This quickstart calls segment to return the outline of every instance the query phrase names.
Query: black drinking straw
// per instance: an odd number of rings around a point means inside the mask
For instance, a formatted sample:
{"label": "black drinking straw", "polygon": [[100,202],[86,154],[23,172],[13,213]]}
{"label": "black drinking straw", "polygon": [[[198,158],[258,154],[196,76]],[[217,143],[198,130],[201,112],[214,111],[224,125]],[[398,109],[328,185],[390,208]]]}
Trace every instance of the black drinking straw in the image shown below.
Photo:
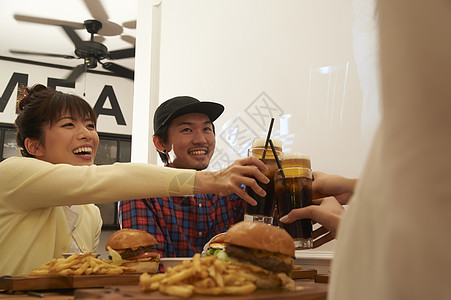
{"label": "black drinking straw", "polygon": [[263,149],[262,159],[264,159],[265,158],[268,145],[268,143],[270,140],[270,138],[274,122],[274,118],[271,118],[270,125],[267,135],[267,137],[265,142],[264,151]]}
{"label": "black drinking straw", "polygon": [[282,174],[283,181],[285,181],[285,175],[282,169],[282,166],[277,154],[273,143],[271,139],[269,139],[270,146],[271,148],[276,161],[277,165],[280,170],[281,176]]}

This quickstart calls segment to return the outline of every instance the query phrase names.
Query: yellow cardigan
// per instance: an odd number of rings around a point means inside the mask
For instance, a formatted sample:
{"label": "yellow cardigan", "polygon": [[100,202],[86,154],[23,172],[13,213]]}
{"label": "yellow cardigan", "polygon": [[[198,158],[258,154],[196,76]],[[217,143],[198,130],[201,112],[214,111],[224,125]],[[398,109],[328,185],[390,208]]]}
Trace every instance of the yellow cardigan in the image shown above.
{"label": "yellow cardigan", "polygon": [[94,251],[97,247],[101,223],[98,208],[88,203],[103,203],[147,197],[156,197],[168,195],[191,195],[193,190],[195,171],[160,167],[143,164],[117,164],[105,166],[74,166],[63,164],[52,164],[32,158],[12,157],[0,162],[0,275],[23,275],[53,258],[59,257],[69,249],[71,241],[66,217],[62,206],[71,205],[80,205],[79,216],[73,236],[82,251]]}
{"label": "yellow cardigan", "polygon": [[[0,254],[2,258],[1,268],[1,275],[23,275],[28,273],[33,269],[54,258],[62,257],[62,253],[68,252],[71,242],[71,234],[68,227],[66,216],[62,207],[42,208],[24,212],[8,213],[1,208],[0,224],[0,239],[1,247]],[[80,205],[78,211],[79,215],[73,233],[74,239],[82,252],[96,251],[98,245],[102,222],[99,210],[93,203],[88,205]]]}

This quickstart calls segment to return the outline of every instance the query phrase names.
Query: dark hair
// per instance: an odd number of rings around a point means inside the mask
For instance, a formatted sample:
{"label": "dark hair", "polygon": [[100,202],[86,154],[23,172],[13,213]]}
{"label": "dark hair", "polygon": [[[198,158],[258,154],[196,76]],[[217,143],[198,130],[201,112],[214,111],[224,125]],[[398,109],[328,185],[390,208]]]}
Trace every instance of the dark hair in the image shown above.
{"label": "dark hair", "polygon": [[[168,140],[168,131],[170,124],[171,126],[172,121],[168,123],[161,126],[154,134],[154,136],[158,137],[161,141],[162,143],[166,144]],[[167,157],[166,153],[163,153],[157,150],[158,153],[164,165],[168,165],[169,162]],[[212,126],[213,134],[215,134],[215,127],[212,121]]]}
{"label": "dark hair", "polygon": [[[168,139],[168,129],[171,123],[171,122],[168,123],[162,126],[155,132],[154,136],[158,137],[161,141],[162,143],[166,143]],[[169,164],[168,163],[168,159],[166,155],[166,153],[163,153],[157,150],[158,154],[159,154],[160,158],[164,164],[165,165]]]}
{"label": "dark hair", "polygon": [[37,139],[40,143],[44,143],[44,127],[49,125],[51,128],[64,113],[68,113],[76,118],[85,119],[90,119],[96,125],[97,118],[95,112],[89,104],[85,100],[78,96],[57,91],[53,89],[40,84],[37,84],[31,87],[22,87],[17,105],[19,113],[15,121],[15,125],[17,129],[16,137],[16,141],[22,155],[26,157],[34,157],[27,150],[24,144],[26,138]]}

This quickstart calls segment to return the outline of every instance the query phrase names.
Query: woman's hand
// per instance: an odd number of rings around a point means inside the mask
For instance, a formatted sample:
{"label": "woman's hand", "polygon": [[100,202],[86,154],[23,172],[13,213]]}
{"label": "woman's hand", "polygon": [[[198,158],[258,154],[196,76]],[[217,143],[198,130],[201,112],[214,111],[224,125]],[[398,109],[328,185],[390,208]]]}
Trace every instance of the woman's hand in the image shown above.
{"label": "woman's hand", "polygon": [[226,168],[215,172],[197,171],[196,175],[194,193],[211,193],[223,195],[228,195],[234,193],[241,197],[244,200],[252,205],[256,205],[257,202],[246,193],[242,188],[243,184],[252,189],[256,194],[263,196],[267,195],[264,190],[259,186],[257,181],[267,184],[270,180],[260,171],[267,171],[267,167],[264,163],[254,156],[236,160],[233,164]]}
{"label": "woman's hand", "polygon": [[318,247],[327,242],[335,238],[344,209],[342,205],[347,204],[353,194],[355,185],[358,179],[352,179],[336,175],[331,175],[318,171],[313,172],[312,195],[313,205],[303,208],[295,209],[278,220],[283,223],[291,223],[301,219],[311,219],[315,222],[322,225],[314,231],[312,236],[314,240],[314,248]]}
{"label": "woman's hand", "polygon": [[312,193],[313,204],[321,204],[322,198],[331,196],[335,197],[340,204],[347,204],[349,200],[353,194],[355,185],[357,183],[357,179],[352,179],[344,177],[337,175],[331,175],[317,171],[313,172]]}
{"label": "woman's hand", "polygon": [[312,205],[304,208],[294,209],[288,214],[279,219],[280,222],[285,223],[291,223],[301,219],[310,219],[322,225],[320,227],[313,231],[312,237],[314,240],[313,244],[314,248],[318,247],[330,241],[335,238],[344,209],[340,203],[333,197],[328,197],[323,199],[320,205]]}

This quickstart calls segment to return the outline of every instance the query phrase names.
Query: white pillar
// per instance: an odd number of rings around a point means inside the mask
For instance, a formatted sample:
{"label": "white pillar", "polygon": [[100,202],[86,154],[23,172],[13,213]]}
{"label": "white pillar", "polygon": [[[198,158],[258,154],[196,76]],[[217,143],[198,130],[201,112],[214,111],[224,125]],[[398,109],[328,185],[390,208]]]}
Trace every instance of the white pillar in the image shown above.
{"label": "white pillar", "polygon": [[157,164],[157,155],[152,141],[153,129],[153,114],[159,102],[159,82],[160,44],[161,22],[161,0],[138,0],[137,24],[136,35],[135,70],[133,108],[132,137],[131,160],[133,162]]}

